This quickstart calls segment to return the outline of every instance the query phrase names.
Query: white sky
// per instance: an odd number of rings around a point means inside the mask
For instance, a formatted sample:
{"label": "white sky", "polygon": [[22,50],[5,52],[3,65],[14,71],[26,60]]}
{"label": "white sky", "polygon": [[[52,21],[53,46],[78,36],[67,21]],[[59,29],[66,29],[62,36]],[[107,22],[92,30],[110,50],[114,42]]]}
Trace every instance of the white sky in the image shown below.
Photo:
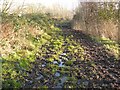
{"label": "white sky", "polygon": [[[74,7],[77,7],[79,1],[82,2],[89,2],[87,1],[91,2],[89,1],[93,2],[100,1],[120,1],[120,0],[13,0],[14,3],[15,3],[14,6],[16,6],[20,5],[24,2],[26,4],[36,4],[40,3],[45,6],[48,7],[54,5],[58,5],[58,4],[63,7],[67,8],[68,10],[72,10],[76,8]],[[3,1],[5,0],[0,0],[0,5]],[[12,0],[8,0],[8,1],[12,1]]]}
{"label": "white sky", "polygon": [[[48,7],[54,5],[58,5],[58,4],[63,7],[67,8],[68,10],[72,10],[78,5],[78,1],[80,0],[14,0],[12,1],[16,4],[13,4],[17,6],[20,5],[24,2],[24,4],[36,4],[40,3],[45,6]],[[5,0],[0,0],[0,3],[3,1]],[[10,1],[12,0],[8,0]]]}

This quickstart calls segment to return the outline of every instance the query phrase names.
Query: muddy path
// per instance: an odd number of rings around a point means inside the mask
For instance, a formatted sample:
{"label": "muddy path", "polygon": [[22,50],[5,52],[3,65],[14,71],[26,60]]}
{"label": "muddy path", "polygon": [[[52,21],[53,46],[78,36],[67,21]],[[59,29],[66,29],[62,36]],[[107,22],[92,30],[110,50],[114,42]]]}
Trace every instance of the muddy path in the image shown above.
{"label": "muddy path", "polygon": [[72,38],[70,38],[82,46],[81,47],[84,49],[84,54],[83,56],[84,60],[83,60],[77,55],[72,56],[76,58],[72,62],[70,55],[67,56],[67,54],[71,52],[68,52],[65,47],[60,55],[59,53],[59,60],[54,60],[53,62],[49,62],[46,58],[47,58],[49,54],[53,53],[53,52],[49,50],[49,45],[46,47],[48,48],[49,52],[44,54],[47,54],[47,57],[46,55],[43,57],[36,57],[36,61],[31,65],[33,66],[31,70],[27,72],[27,76],[25,77],[25,81],[23,87],[24,88],[46,88],[44,87],[53,88],[70,88],[68,87],[75,88],[107,88],[105,89],[111,88],[115,88],[120,89],[120,69],[119,71],[120,65],[120,61],[116,60],[114,56],[114,55],[111,54],[109,50],[99,43],[98,43],[93,40],[87,35],[86,35],[80,31],[77,31],[72,29],[68,29],[64,28],[63,30],[62,28],[62,34],[64,38],[64,45],[61,47],[69,46],[68,42],[66,41],[67,37],[71,36],[72,34]]}

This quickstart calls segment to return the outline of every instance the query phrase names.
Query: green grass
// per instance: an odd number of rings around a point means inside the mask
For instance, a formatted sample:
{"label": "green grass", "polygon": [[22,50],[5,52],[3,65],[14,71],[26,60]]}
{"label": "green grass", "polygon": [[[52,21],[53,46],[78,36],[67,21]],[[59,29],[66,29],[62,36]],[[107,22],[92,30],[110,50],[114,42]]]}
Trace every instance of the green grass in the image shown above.
{"label": "green grass", "polygon": [[[17,36],[14,37],[19,39],[17,40],[20,42],[16,42],[10,46],[14,45],[13,52],[9,53],[8,53],[0,58],[2,61],[2,76],[3,88],[20,88],[25,82],[25,78],[27,75],[27,71],[29,71],[31,70],[33,65],[32,63],[41,65],[43,63],[37,62],[35,62],[36,58],[39,57],[40,59],[45,58],[47,65],[45,69],[42,74],[48,77],[55,74],[55,72],[59,70],[59,67],[51,63],[56,60],[56,61],[60,62],[60,60],[59,56],[64,53],[66,53],[66,55],[64,55],[63,59],[65,62],[65,67],[62,67],[61,73],[63,74],[67,73],[69,77],[70,74],[71,66],[74,65],[73,63],[78,60],[82,61],[86,59],[85,56],[85,51],[82,47],[80,43],[74,40],[72,35],[67,35],[69,36],[65,37],[64,34],[61,29],[54,26],[54,24],[57,22],[53,20],[48,16],[43,14],[30,14],[26,15],[19,17],[17,15],[9,16],[4,16],[4,20],[5,19],[2,23],[6,24],[7,23],[11,23],[12,26],[13,24],[13,31],[17,33],[18,36],[22,38],[18,38]],[[103,38],[98,38],[100,39],[95,38],[96,40],[97,41],[103,43],[106,48],[111,49],[111,46],[113,49],[113,44],[109,44],[114,42]],[[72,83],[69,86],[67,82],[65,82],[67,83],[63,86],[66,87],[72,88],[77,86],[73,84],[77,83],[76,82],[76,78],[74,77],[70,77],[68,79],[67,81]],[[117,51],[117,47],[115,43],[114,47],[116,47],[115,50],[116,53]],[[43,86],[44,87],[43,88],[47,88],[50,86]],[[59,24],[63,24],[66,22],[64,21]],[[29,26],[31,31],[32,29],[32,32],[29,32]],[[93,66],[94,66],[94,63],[89,63]],[[5,40],[4,40],[5,44],[4,42],[5,45],[7,41]],[[49,67],[52,70],[50,71],[49,72]],[[21,31],[22,32],[18,33],[20,29]],[[37,31],[37,33],[33,32],[36,31]],[[108,45],[110,46],[108,48],[107,44]],[[0,46],[2,44],[1,42]],[[73,68],[72,68],[73,70],[75,69]],[[19,47],[21,48],[16,48]],[[41,87],[39,88],[42,88],[42,86]]]}
{"label": "green grass", "polygon": [[98,38],[100,37],[92,37],[94,40],[104,45],[104,47],[105,47],[111,51],[109,52],[112,52],[113,56],[114,54],[117,60],[119,57],[119,49],[120,51],[119,44],[117,42],[104,37]]}
{"label": "green grass", "polygon": [[[10,25],[13,25],[13,31],[18,33],[20,29],[24,29],[22,31],[24,30],[24,32],[19,32],[21,33],[17,35],[20,37],[24,37],[23,42],[27,43],[23,46],[22,40],[19,39],[20,42],[16,43],[18,44],[13,44],[14,46],[14,48],[12,48],[14,52],[9,53],[5,55],[1,55],[3,56],[0,58],[2,61],[2,83],[3,81],[2,87],[5,88],[20,88],[22,84],[23,84],[25,80],[24,81],[24,76],[27,76],[26,71],[28,71],[32,68],[31,63],[35,61],[36,57],[36,55],[39,51],[39,48],[45,44],[45,43],[50,42],[52,35],[56,33],[56,32],[60,30],[54,26],[54,21],[47,16],[48,15],[38,14],[32,14],[28,15],[25,15],[20,17],[16,15],[6,15],[2,16],[4,20],[3,20],[2,24],[10,23]],[[42,34],[38,34],[35,36],[28,32],[28,27],[32,27],[31,26],[35,28],[36,29],[42,30],[43,32]],[[59,41],[56,41],[55,44],[56,45],[60,44]],[[21,44],[21,49],[17,48],[17,46],[20,46]],[[4,40],[5,44],[4,42],[5,45],[6,43],[8,41]],[[1,43],[2,45],[2,40]],[[16,36],[15,38],[17,38]]]}
{"label": "green grass", "polygon": [[[71,36],[65,39],[63,35],[62,30],[54,26],[55,22],[54,20],[53,20],[48,16],[44,14],[30,14],[21,16],[13,15],[7,15],[7,14],[2,16],[4,20],[3,22],[2,20],[2,24],[6,25],[7,23],[11,25],[9,26],[14,26],[10,28],[11,32],[13,31],[16,35],[13,40],[13,41],[10,42],[14,42],[13,44],[7,43],[10,39],[9,40],[10,36],[6,37],[8,39],[4,39],[0,41],[0,45],[6,46],[7,49],[7,45],[10,45],[11,52],[8,53],[7,50],[5,53],[1,53],[2,57],[0,58],[2,62],[2,83],[3,81],[2,87],[5,88],[20,88],[25,82],[25,78],[23,77],[27,76],[27,74],[26,72],[31,70],[32,66],[32,62],[35,62],[37,56],[38,57],[44,57],[48,55],[44,53],[50,52],[51,54],[50,56],[46,58],[47,61],[52,62],[55,60],[59,60],[59,55],[64,52],[64,49],[68,49],[69,53],[68,52],[68,56],[71,56],[71,54],[74,58],[74,53],[78,53],[78,52],[74,45],[73,44],[77,43],[72,40],[71,42]],[[53,69],[52,72],[56,72],[58,67],[50,65],[51,68]],[[69,45],[63,47],[64,41],[67,41]],[[73,58],[72,57],[70,61],[71,63],[73,62]],[[50,51],[54,52],[53,55]],[[39,33],[35,33],[36,30]],[[80,55],[82,55],[81,50]],[[76,49],[75,52],[74,51],[74,49]],[[32,32],[28,31],[31,30]],[[2,42],[4,42],[4,45],[3,44]],[[11,37],[13,37],[12,34]],[[34,33],[36,34],[33,34]]]}

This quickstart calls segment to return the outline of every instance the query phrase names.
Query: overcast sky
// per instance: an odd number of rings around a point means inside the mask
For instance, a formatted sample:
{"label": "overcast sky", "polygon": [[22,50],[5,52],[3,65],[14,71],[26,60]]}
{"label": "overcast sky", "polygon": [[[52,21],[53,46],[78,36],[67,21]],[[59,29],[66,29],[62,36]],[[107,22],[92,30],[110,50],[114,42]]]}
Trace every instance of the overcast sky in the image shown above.
{"label": "overcast sky", "polygon": [[[68,10],[72,10],[76,8],[78,4],[79,1],[82,2],[86,1],[84,2],[92,1],[90,2],[103,1],[120,1],[118,0],[13,0],[15,8],[17,6],[22,5],[23,1],[25,5],[26,4],[36,4],[40,3],[45,6],[47,7],[55,5],[59,5],[58,4],[63,7],[67,8]],[[3,1],[5,0],[0,0],[0,5]],[[8,0],[8,1],[12,1],[12,0]]]}
{"label": "overcast sky", "polygon": [[[54,5],[58,5],[58,4],[63,7],[67,8],[68,10],[72,10],[78,5],[78,1],[80,0],[13,0],[14,4],[14,7],[16,5],[17,6],[22,5],[23,1],[25,5],[26,4],[39,4],[39,3],[44,6],[48,7]],[[5,0],[0,0],[0,3],[3,3],[1,2]],[[12,1],[12,0],[8,0],[11,1]]]}

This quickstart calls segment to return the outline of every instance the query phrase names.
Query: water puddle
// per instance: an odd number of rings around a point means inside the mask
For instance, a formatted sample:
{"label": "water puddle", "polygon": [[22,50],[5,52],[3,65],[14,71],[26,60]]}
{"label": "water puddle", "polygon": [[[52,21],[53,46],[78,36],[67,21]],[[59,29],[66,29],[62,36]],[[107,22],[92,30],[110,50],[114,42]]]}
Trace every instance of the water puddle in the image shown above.
{"label": "water puddle", "polygon": [[61,79],[61,83],[59,83],[63,85],[67,79],[66,75],[65,77],[64,75]]}
{"label": "water puddle", "polygon": [[60,82],[54,87],[56,88],[63,88],[64,83],[66,82],[67,78],[68,77],[64,76],[60,78]]}
{"label": "water puddle", "polygon": [[58,67],[64,67],[65,66],[63,61],[61,60],[63,59],[59,59],[59,63],[58,61],[53,61],[53,64],[58,65]]}
{"label": "water puddle", "polygon": [[45,62],[43,62],[41,66],[42,67],[44,67],[48,64]]}
{"label": "water puddle", "polygon": [[43,64],[42,63],[42,67],[45,67],[47,65]]}
{"label": "water puddle", "polygon": [[55,77],[60,77],[60,73],[58,72],[56,72],[55,75]]}
{"label": "water puddle", "polygon": [[40,74],[37,78],[34,79],[39,80],[43,78],[43,75]]}
{"label": "water puddle", "polygon": [[66,53],[62,53],[61,56],[66,56],[67,54]]}
{"label": "water puddle", "polygon": [[53,61],[53,64],[58,64],[58,62],[57,61]]}
{"label": "water puddle", "polygon": [[22,85],[25,87],[29,86],[33,84],[33,81],[31,80],[27,80],[26,78],[26,84]]}
{"label": "water puddle", "polygon": [[87,86],[89,85],[89,81],[87,80],[83,80],[79,79],[77,83],[77,84],[81,85],[79,84]]}
{"label": "water puddle", "polygon": [[60,59],[59,67],[64,67],[65,66],[63,61]]}
{"label": "water puddle", "polygon": [[62,53],[59,57],[61,59],[65,61],[68,61],[67,54],[66,53]]}

